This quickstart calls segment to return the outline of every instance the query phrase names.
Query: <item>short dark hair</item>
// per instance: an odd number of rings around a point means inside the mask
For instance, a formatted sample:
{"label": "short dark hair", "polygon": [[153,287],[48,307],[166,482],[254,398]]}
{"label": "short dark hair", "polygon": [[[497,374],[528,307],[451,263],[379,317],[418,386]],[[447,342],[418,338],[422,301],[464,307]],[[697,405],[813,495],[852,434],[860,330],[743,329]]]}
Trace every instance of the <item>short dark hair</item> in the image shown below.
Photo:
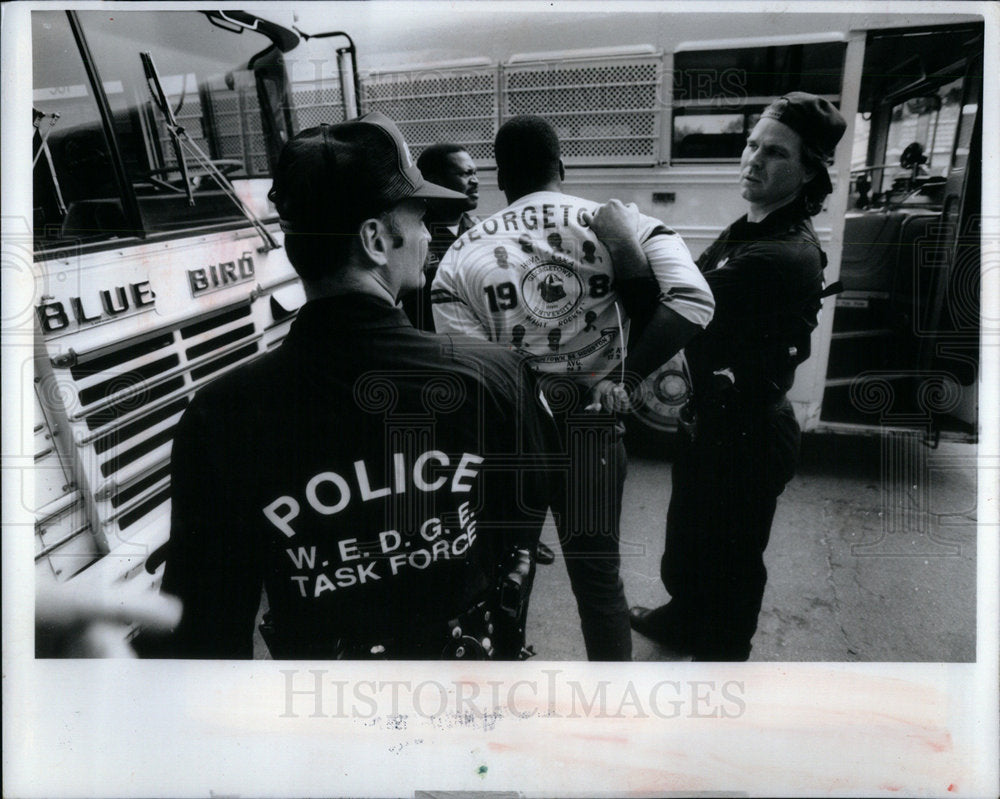
{"label": "short dark hair", "polygon": [[447,167],[447,159],[450,155],[461,152],[468,153],[467,149],[460,144],[443,142],[433,144],[424,149],[416,161],[416,165],[425,179],[429,180],[433,177],[439,177],[443,175]]}
{"label": "short dark hair", "polygon": [[318,234],[286,232],[284,244],[288,259],[297,273],[303,280],[314,281],[330,275],[349,260],[351,252],[356,240],[356,234],[337,232],[326,234]]}
{"label": "short dark hair", "polygon": [[507,186],[529,189],[559,177],[560,147],[558,135],[550,123],[541,117],[528,115],[513,117],[503,124],[497,132],[494,145],[497,167],[503,174]]}

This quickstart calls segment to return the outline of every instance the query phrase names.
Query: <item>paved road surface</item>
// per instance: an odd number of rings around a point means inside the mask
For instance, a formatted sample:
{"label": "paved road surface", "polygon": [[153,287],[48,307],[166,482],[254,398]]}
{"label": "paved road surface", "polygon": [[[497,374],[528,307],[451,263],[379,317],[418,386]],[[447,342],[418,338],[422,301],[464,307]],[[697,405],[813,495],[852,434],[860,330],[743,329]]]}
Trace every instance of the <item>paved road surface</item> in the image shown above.
{"label": "paved road surface", "polygon": [[[935,451],[913,440],[828,436],[806,436],[801,469],[780,498],[766,558],[769,579],[751,660],[773,661],[970,661],[975,659],[976,499],[976,446],[944,443]],[[667,599],[658,576],[666,509],[670,492],[670,460],[656,450],[643,453],[631,452],[623,515],[623,577],[630,604],[656,605]],[[529,639],[543,660],[584,660],[585,656],[579,620],[560,553],[555,564],[539,568],[529,619]],[[677,656],[633,633],[635,660],[668,660]],[[548,524],[542,538],[559,553],[554,526]]]}

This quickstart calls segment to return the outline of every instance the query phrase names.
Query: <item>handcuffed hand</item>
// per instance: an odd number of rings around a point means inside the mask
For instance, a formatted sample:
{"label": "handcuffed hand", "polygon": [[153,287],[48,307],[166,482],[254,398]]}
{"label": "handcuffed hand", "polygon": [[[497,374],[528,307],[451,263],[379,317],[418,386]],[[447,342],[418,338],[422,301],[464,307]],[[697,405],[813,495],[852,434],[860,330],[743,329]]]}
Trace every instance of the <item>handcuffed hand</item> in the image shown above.
{"label": "handcuffed hand", "polygon": [[605,379],[600,381],[593,389],[590,403],[585,407],[585,411],[592,412],[622,413],[631,411],[632,407],[628,393],[623,385]]}

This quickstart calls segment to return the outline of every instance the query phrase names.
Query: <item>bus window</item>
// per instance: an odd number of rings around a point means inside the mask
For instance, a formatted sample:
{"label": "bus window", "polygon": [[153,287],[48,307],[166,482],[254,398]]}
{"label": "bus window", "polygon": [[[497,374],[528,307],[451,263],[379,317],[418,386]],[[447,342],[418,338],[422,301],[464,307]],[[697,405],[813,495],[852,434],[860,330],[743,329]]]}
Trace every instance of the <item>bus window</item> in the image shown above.
{"label": "bus window", "polygon": [[42,250],[79,242],[92,242],[136,234],[127,228],[108,144],[101,121],[99,109],[86,78],[86,73],[65,12],[32,12],[33,64],[33,206],[35,247]]}
{"label": "bus window", "polygon": [[820,95],[838,105],[845,47],[842,41],[778,46],[734,48],[677,52],[674,57],[671,161],[734,161],[740,158],[746,138],[764,108],[773,100],[789,91],[805,91]]}
{"label": "bus window", "polygon": [[892,111],[887,140],[885,184],[894,188],[898,185],[905,191],[916,187],[921,178],[938,179],[928,182],[942,187],[948,172],[961,105],[962,80],[958,79],[940,88],[937,93],[910,99],[896,106]]}
{"label": "bus window", "polygon": [[[242,213],[208,169],[179,144],[168,125],[164,112],[153,101],[140,54],[149,53],[176,122],[212,164],[238,186],[240,180],[268,177],[276,136],[287,132],[262,119],[258,86],[269,95],[274,93],[253,67],[273,61],[271,40],[255,32],[216,25],[207,15],[173,11],[133,13],[126,11],[120,13],[78,12],[82,27],[107,95],[127,176],[136,194],[146,232],[163,232],[244,219]],[[257,205],[256,212],[266,216],[268,207]]]}
{"label": "bus window", "polygon": [[632,48],[623,48],[620,54],[607,52],[590,54],[581,51],[533,56],[514,56],[503,66],[501,109],[503,120],[521,114],[540,114],[550,120],[559,135],[563,160],[567,166],[655,165],[661,161],[660,139],[662,56],[650,46],[638,45]]}
{"label": "bus window", "polygon": [[858,208],[887,205],[926,205],[939,208],[943,200],[944,185],[949,172],[962,110],[963,80],[959,78],[941,86],[936,90],[907,99],[894,105],[889,112],[882,163],[869,167],[863,164],[871,121],[864,115],[858,115],[866,123],[856,131],[852,175],[853,205]]}

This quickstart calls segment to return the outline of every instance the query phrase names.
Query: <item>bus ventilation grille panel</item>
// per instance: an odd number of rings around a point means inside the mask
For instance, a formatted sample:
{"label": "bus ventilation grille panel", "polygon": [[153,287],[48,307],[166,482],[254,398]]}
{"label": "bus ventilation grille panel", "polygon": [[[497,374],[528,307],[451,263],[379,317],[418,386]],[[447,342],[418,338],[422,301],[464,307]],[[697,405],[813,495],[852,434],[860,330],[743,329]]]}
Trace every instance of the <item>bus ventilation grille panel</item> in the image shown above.
{"label": "bus ventilation grille panel", "polygon": [[[163,505],[170,497],[169,458],[174,429],[195,391],[218,376],[259,355],[265,348],[249,302],[242,302],[163,330],[155,331],[142,338],[80,354],[71,368],[55,368],[55,389],[67,414],[77,461],[92,492],[97,516],[102,526],[95,539],[110,551],[129,541],[130,529]],[[85,514],[79,512],[76,520],[54,525],[50,519],[70,518],[61,506],[69,504],[66,497],[74,493],[79,506],[79,490],[47,503],[45,512],[39,511],[37,558],[52,556],[51,544],[75,531],[76,535],[67,541],[90,539],[89,560],[71,567],[77,571],[100,555],[93,546],[95,535],[82,536]],[[42,435],[51,427],[43,420],[38,428]],[[44,452],[44,437],[35,448]],[[59,569],[59,577],[72,576]],[[56,457],[49,465],[59,465]]]}

